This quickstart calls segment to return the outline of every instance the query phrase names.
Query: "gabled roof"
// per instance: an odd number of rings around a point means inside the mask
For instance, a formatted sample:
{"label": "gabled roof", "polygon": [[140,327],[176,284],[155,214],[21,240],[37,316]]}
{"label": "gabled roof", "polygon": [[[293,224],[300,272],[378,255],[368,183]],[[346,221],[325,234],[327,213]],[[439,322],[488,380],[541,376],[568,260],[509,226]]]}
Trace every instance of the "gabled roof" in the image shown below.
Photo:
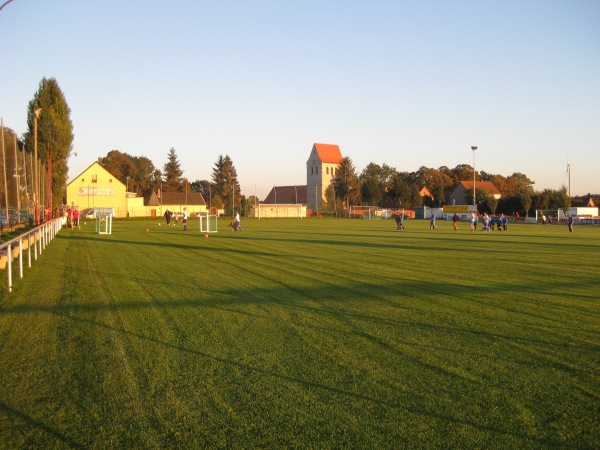
{"label": "gabled roof", "polygon": [[[481,189],[492,195],[501,195],[500,191],[496,187],[493,183],[485,181],[477,181],[475,185],[476,189]],[[459,184],[463,186],[466,190],[473,189],[473,181],[460,181]]]}
{"label": "gabled roof", "polygon": [[81,175],[90,169],[95,166],[97,166],[96,169],[104,172],[108,174],[113,177],[115,182],[125,186],[125,183],[123,183],[119,180],[110,172],[101,165],[98,161],[95,161],[91,164],[84,170],[72,179],[67,185],[68,186],[76,182],[78,182],[78,180],[81,176]]}
{"label": "gabled roof", "polygon": [[296,186],[274,186],[262,203],[271,204],[307,204],[307,185],[298,185]]}
{"label": "gabled roof", "polygon": [[317,143],[314,143],[313,150],[317,152],[320,160],[324,163],[330,163],[337,164],[341,163],[343,158],[340,150],[338,145]]}

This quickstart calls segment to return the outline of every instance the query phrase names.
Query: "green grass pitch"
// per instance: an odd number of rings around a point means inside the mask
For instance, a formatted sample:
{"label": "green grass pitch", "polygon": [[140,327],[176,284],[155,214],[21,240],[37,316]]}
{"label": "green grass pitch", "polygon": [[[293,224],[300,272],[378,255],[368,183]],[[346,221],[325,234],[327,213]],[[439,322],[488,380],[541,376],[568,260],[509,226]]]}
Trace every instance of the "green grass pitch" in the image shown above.
{"label": "green grass pitch", "polygon": [[438,220],[438,231],[429,231],[427,221],[405,221],[406,231],[396,231],[393,221],[331,219],[243,220],[244,232],[231,233],[224,218],[219,223],[220,231],[205,238],[194,219],[189,232],[154,220],[114,220],[112,235],[98,235],[91,220],[79,230],[62,230],[8,295],[4,270],[0,282],[0,442],[3,448],[394,448],[452,447],[469,448],[600,448],[600,228],[580,225],[570,234],[566,226],[510,225],[509,232],[471,233],[464,222],[456,233],[449,222]]}

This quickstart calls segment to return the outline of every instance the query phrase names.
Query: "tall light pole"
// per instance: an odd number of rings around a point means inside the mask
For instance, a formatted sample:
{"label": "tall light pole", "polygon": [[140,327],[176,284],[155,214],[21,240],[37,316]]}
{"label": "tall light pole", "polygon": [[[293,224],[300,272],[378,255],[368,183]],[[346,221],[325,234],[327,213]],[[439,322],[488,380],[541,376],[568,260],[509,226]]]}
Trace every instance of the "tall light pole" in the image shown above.
{"label": "tall light pole", "polygon": [[475,208],[475,213],[477,212],[476,199],[476,179],[475,158],[475,151],[476,151],[478,147],[476,146],[471,146],[471,148],[473,152],[473,172],[474,170],[473,179],[473,204]]}
{"label": "tall light pole", "polygon": [[39,214],[38,210],[39,194],[38,164],[37,138],[37,124],[39,116],[43,108],[39,108],[34,111],[34,162],[35,166],[34,177],[34,209],[35,207],[34,216],[36,225],[38,225]]}

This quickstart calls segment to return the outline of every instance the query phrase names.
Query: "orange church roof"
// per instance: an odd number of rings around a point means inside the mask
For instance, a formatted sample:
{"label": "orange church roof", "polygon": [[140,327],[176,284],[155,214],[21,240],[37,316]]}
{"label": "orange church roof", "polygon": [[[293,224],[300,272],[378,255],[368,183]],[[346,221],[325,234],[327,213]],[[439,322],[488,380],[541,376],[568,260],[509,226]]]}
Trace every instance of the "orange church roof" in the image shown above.
{"label": "orange church roof", "polygon": [[332,163],[337,164],[341,163],[343,158],[340,150],[338,145],[329,144],[315,143],[313,147],[316,151],[320,159],[324,163]]}

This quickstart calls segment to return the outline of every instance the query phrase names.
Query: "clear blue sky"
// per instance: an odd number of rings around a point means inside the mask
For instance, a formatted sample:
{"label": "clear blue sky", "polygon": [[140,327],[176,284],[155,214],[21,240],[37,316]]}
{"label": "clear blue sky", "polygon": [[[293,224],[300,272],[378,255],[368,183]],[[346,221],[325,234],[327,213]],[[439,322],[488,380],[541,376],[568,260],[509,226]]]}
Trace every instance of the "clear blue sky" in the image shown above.
{"label": "clear blue sky", "polygon": [[26,131],[26,110],[43,77],[56,78],[71,109],[77,157],[71,158],[69,180],[114,148],[134,156],[147,156],[161,170],[173,146],[188,180],[208,179],[219,154],[231,155],[244,194],[264,198],[273,185],[306,184],[306,164],[313,142],[339,144],[343,155],[352,158],[359,174],[369,162],[385,163],[401,171],[473,163],[472,145],[477,145],[476,169],[507,176],[518,171],[530,176],[538,190],[567,185],[566,162],[572,163],[571,194],[600,193],[600,0],[434,0],[430,1],[374,0],[15,0],[0,11],[0,38],[2,65],[0,72],[0,114],[6,125],[20,134]]}

